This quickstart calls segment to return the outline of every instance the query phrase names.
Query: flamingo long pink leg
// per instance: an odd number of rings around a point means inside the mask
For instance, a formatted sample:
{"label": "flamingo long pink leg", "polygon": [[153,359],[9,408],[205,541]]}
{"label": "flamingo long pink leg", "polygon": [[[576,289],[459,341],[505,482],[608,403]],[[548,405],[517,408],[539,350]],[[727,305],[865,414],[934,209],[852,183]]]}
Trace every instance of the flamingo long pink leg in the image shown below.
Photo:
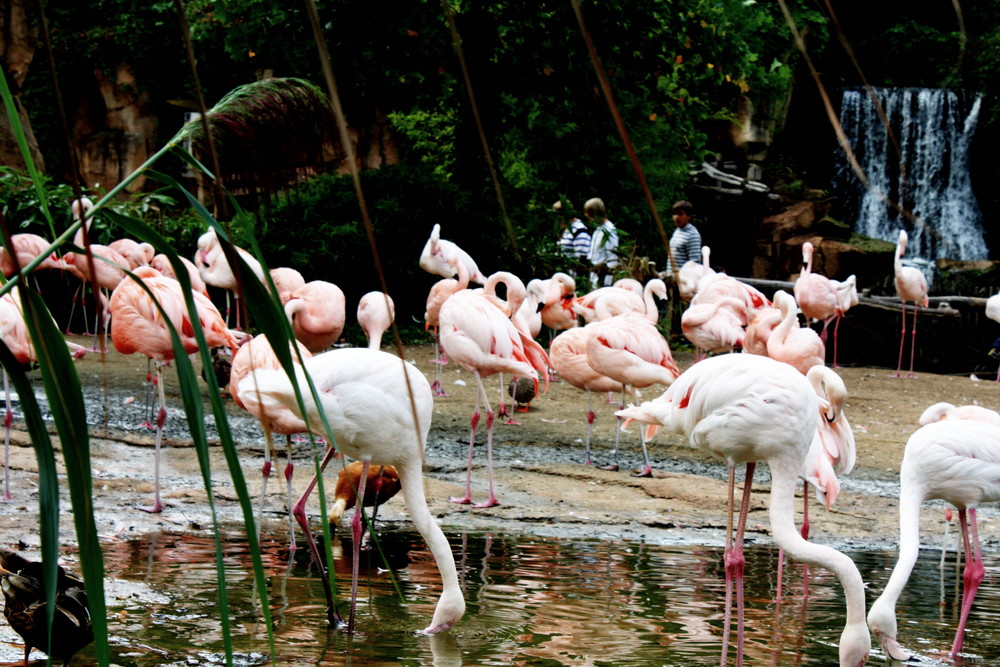
{"label": "flamingo long pink leg", "polygon": [[[959,509],[959,516],[966,556],[966,564],[963,575],[963,593],[960,620],[950,655],[953,660],[962,649],[966,625],[976,593],[985,573],[985,569],[982,563],[975,508]],[[969,532],[970,528],[972,534],[970,539]]]}
{"label": "flamingo long pink leg", "polygon": [[[304,534],[314,559],[321,572],[321,577],[328,606],[327,610],[328,624],[335,627],[342,625],[343,621],[336,609],[326,567],[323,564],[323,559],[310,529],[305,509],[306,502],[317,482],[317,475],[314,474],[303,494],[292,508],[292,513]],[[327,449],[320,465],[318,474],[322,474],[330,460],[337,455],[337,450],[331,445]]]}
{"label": "flamingo long pink leg", "polygon": [[485,398],[485,389],[482,384],[478,372],[474,371],[474,376],[479,384],[476,396],[476,401],[475,408],[470,420],[470,441],[467,466],[467,475],[466,494],[462,497],[450,497],[450,502],[461,504],[467,504],[471,503],[471,480],[475,441],[476,432],[480,417],[480,408],[481,394]]}
{"label": "flamingo long pink leg", "polygon": [[286,481],[286,494],[289,510],[289,514],[288,518],[290,539],[289,546],[291,552],[297,548],[295,537],[295,521],[292,514],[293,483],[294,467],[292,453],[292,439],[291,435],[286,435],[286,465],[284,470],[284,474]]}
{"label": "flamingo long pink leg", "polygon": [[159,390],[159,407],[156,420],[155,454],[154,473],[155,483],[154,502],[152,506],[138,508],[151,513],[158,513],[162,511],[163,507],[161,500],[160,489],[160,464],[162,437],[163,429],[167,415],[165,404],[165,394],[161,374],[161,367],[160,362],[156,362],[156,380]]}
{"label": "flamingo long pink leg", "polygon": [[918,312],[918,308],[916,304],[913,305],[913,323],[911,333],[911,357],[910,370],[908,376],[911,378],[916,377],[913,371],[914,367],[915,351],[915,339],[917,331],[916,328],[916,321]]}
{"label": "flamingo long pink leg", "polygon": [[592,436],[593,423],[595,419],[595,414],[593,409],[592,392],[587,391],[588,401],[587,426],[585,449],[585,465],[592,465],[590,449]]}
{"label": "flamingo long pink leg", "polygon": [[8,373],[4,369],[3,374],[3,381],[5,396],[5,407],[6,407],[4,419],[5,428],[4,451],[4,491],[0,501],[7,502],[13,499],[10,490],[10,473],[9,452],[12,417],[11,400],[9,386]]}
{"label": "flamingo long pink leg", "polygon": [[905,301],[903,301],[901,305],[902,317],[902,326],[900,348],[896,377],[901,377],[901,368],[904,351],[905,335],[906,331],[905,326]]}
{"label": "flamingo long pink leg", "polygon": [[351,599],[347,630],[348,634],[354,634],[354,627],[358,582],[358,575],[360,564],[360,548],[363,529],[363,502],[366,484],[371,461],[366,457],[362,462],[362,469],[357,491],[358,500],[352,522],[353,549],[352,556],[352,570]]}
{"label": "flamingo long pink leg", "polygon": [[[600,468],[604,470],[615,471],[619,470],[619,453],[620,437],[622,418],[616,416],[615,446],[614,449],[614,463]],[[623,388],[619,405],[619,409],[623,409],[624,407],[625,396],[624,385]]]}
{"label": "flamingo long pink leg", "polygon": [[736,593],[737,613],[737,667],[743,667],[744,613],[743,578],[745,563],[745,557],[743,551],[743,541],[749,506],[752,483],[756,462],[748,462],[746,466],[746,474],[735,537],[732,533],[732,516],[735,481],[735,468],[730,464],[729,477],[729,518],[727,522],[727,543],[724,559],[726,575],[726,607],[724,618],[723,648],[720,665],[725,667],[728,650],[729,628],[731,616],[731,606],[734,588]]}

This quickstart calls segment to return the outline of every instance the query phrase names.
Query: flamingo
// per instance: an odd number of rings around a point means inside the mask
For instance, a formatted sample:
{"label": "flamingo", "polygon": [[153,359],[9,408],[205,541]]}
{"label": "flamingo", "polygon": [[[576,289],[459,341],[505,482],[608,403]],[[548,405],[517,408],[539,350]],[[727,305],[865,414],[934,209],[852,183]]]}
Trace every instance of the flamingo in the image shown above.
{"label": "flamingo", "polygon": [[143,242],[141,243],[129,238],[122,238],[109,243],[108,246],[116,251],[124,257],[128,263],[127,267],[131,270],[140,266],[149,265],[156,254],[155,249],[151,244]]}
{"label": "flamingo", "polygon": [[[431,623],[423,632],[433,634],[448,630],[464,615],[465,605],[452,552],[446,538],[428,510],[422,480],[423,454],[433,410],[433,398],[427,379],[412,365],[389,353],[363,348],[345,348],[326,352],[305,361],[304,368],[296,368],[296,382],[301,389],[309,424],[319,424],[323,413],[330,424],[334,436],[321,464],[321,471],[337,452],[332,443],[336,443],[342,453],[362,462],[357,495],[365,498],[368,469],[372,463],[390,465],[396,468],[408,512],[432,552],[442,579],[442,590]],[[259,370],[256,390],[265,405],[284,406],[301,416],[292,381],[283,371]],[[352,523],[354,542],[351,611],[347,631],[353,633],[362,514],[357,512]],[[293,510],[318,563],[322,561],[309,527],[305,507],[316,481],[315,475]],[[328,615],[332,625],[338,620],[325,571],[322,577],[328,604]],[[305,373],[312,379],[319,398],[318,405],[307,388]],[[244,379],[241,383],[251,392],[250,379]]]}
{"label": "flamingo", "polygon": [[900,230],[894,260],[894,283],[897,294],[901,300],[901,313],[902,327],[898,367],[895,376],[900,378],[906,331],[906,301],[913,302],[913,324],[911,332],[911,362],[908,377],[916,377],[913,372],[915,349],[917,307],[929,305],[927,281],[921,271],[913,267],[903,266],[901,257],[905,254],[908,238],[905,230]]}
{"label": "flamingo", "polygon": [[882,594],[872,605],[868,615],[868,624],[888,657],[903,661],[912,657],[898,644],[895,606],[917,559],[920,546],[919,534],[921,505],[926,500],[941,499],[958,508],[966,561],[963,577],[964,584],[960,617],[950,655],[954,660],[962,649],[969,613],[984,572],[976,519],[976,508],[982,503],[1000,500],[1000,428],[993,424],[971,419],[948,419],[927,424],[911,435],[905,447],[900,472],[900,489],[899,512],[900,538],[898,559]]}
{"label": "flamingo", "polygon": [[[6,246],[0,246],[0,269],[5,277],[10,277],[18,270],[24,267],[49,250],[51,243],[45,238],[35,234],[27,233],[11,235],[10,251]],[[57,255],[53,252],[49,252],[39,265],[38,269],[60,269],[64,268]]]}
{"label": "flamingo", "polygon": [[[644,431],[650,436],[661,426],[686,438],[691,447],[710,453],[728,464],[729,496],[725,559],[726,579],[726,607],[721,665],[726,663],[733,591],[735,587],[737,614],[737,664],[741,664],[743,649],[743,540],[754,470],[758,461],[767,461],[771,474],[769,513],[773,539],[791,558],[831,570],[839,579],[846,596],[846,624],[839,641],[840,666],[858,667],[866,662],[872,642],[865,621],[865,591],[860,573],[849,557],[831,548],[806,541],[795,528],[793,514],[795,488],[806,459],[819,417],[836,420],[835,407],[819,398],[820,386],[837,374],[823,366],[812,368],[805,376],[786,364],[757,355],[735,354],[709,358],[690,367],[658,399],[617,411],[618,416],[652,425]],[[734,538],[733,525],[735,466],[746,463],[746,480]]]}
{"label": "flamingo", "polygon": [[346,299],[342,290],[336,284],[318,279],[306,283],[301,287],[294,291],[283,307],[297,339],[314,354],[328,349],[340,336],[344,327],[346,316]]}
{"label": "flamingo", "polygon": [[[261,370],[280,370],[282,366],[265,335],[260,334],[240,347],[234,355],[231,363],[229,389],[235,403],[255,417],[261,424],[266,440],[265,459],[262,469],[262,482],[258,531],[261,523],[266,490],[276,449],[272,437],[273,433],[286,435],[286,461],[285,468],[286,490],[289,513],[290,544],[295,545],[294,528],[294,518],[290,512],[293,505],[292,486],[294,471],[291,439],[292,435],[309,431],[307,425],[292,411],[284,407],[265,404],[260,400],[257,389],[257,373]],[[289,341],[293,362],[298,363],[299,355],[305,360],[313,356],[301,343]],[[243,385],[244,390],[248,384],[252,389],[241,394],[241,382],[249,376],[251,381]]]}
{"label": "flamingo", "polygon": [[[0,298],[0,339],[14,357],[18,363],[25,364],[37,361],[38,356],[23,316],[23,309],[18,291],[9,291]],[[4,420],[5,427],[4,448],[4,490],[0,500],[5,502],[13,499],[10,489],[10,475],[9,452],[12,420],[11,397],[9,387],[9,377],[5,368],[2,373],[6,408]],[[86,348],[67,341],[67,346],[72,357],[79,358],[86,354]]]}
{"label": "flamingo", "polygon": [[431,234],[422,251],[419,261],[419,266],[427,272],[449,278],[455,274],[454,263],[459,262],[464,265],[471,281],[484,286],[488,278],[481,272],[472,257],[453,242],[440,238],[440,224],[435,224],[432,229]]}
{"label": "flamingo", "polygon": [[1000,426],[1000,414],[996,411],[976,405],[955,406],[946,402],[939,402],[928,407],[920,416],[919,422],[921,426],[938,421],[959,419],[976,420]]}
{"label": "flamingo", "polygon": [[[227,306],[226,319],[229,319],[229,291],[236,293],[236,329],[240,328],[239,296],[241,292],[240,281],[246,277],[234,271],[230,265],[214,228],[210,228],[199,237],[194,262],[198,269],[202,279],[206,284],[226,290],[226,298]],[[244,249],[234,246],[237,253],[250,269],[258,281],[264,282],[263,268],[258,260],[250,253]]]}
{"label": "flamingo", "polygon": [[[572,306],[577,315],[583,318],[587,324],[599,318],[596,309],[596,304],[608,295],[614,295],[620,299],[631,299],[630,294],[641,298],[644,297],[644,287],[637,281],[633,279],[623,279],[609,287],[600,287],[574,299]],[[643,313],[646,310],[643,305]]]}
{"label": "flamingo", "polygon": [[482,378],[493,374],[507,372],[519,376],[525,375],[532,378],[537,385],[540,370],[548,384],[548,359],[539,345],[517,329],[512,321],[496,303],[495,288],[501,282],[506,283],[508,298],[525,292],[523,285],[517,277],[507,272],[498,272],[490,276],[483,291],[464,290],[456,293],[446,300],[440,310],[441,345],[450,358],[474,376],[478,389],[474,411],[470,421],[470,442],[465,497],[450,499],[454,502],[466,504],[471,503],[471,474],[476,431],[480,416],[481,401],[486,407],[487,449],[487,465],[489,489],[488,499],[474,507],[490,507],[499,504],[494,491],[492,459],[492,445],[494,413],[490,405]]}
{"label": "flamingo", "polygon": [[837,338],[840,319],[849,308],[857,304],[856,277],[852,275],[842,283],[812,272],[814,246],[808,241],[802,245],[803,261],[805,265],[793,287],[793,294],[800,310],[806,318],[823,322],[823,327],[820,336],[825,345],[827,338],[827,330],[831,322],[834,322],[834,345],[833,366],[836,367],[837,347]]}
{"label": "flamingo", "polygon": [[[202,279],[197,267],[189,260],[183,257],[177,257],[186,268],[191,287],[193,291],[209,296],[205,282]],[[163,254],[156,254],[148,264],[158,271],[165,277],[177,279],[173,268],[167,256]]]}
{"label": "flamingo", "polygon": [[758,311],[771,305],[769,301],[764,294],[752,286],[722,273],[706,274],[699,282],[696,293],[691,300],[691,306],[713,302],[723,298],[736,298],[744,302],[748,322]]}
{"label": "flamingo", "polygon": [[562,272],[557,272],[546,282],[542,308],[540,313],[542,324],[553,330],[559,331],[575,327],[579,324],[577,316],[571,305],[575,296],[576,283],[574,277]]}
{"label": "flamingo", "polygon": [[425,322],[425,331],[433,328],[435,343],[435,358],[432,362],[435,366],[435,379],[431,387],[435,396],[446,397],[451,395],[444,391],[441,381],[441,366],[448,363],[447,354],[441,349],[439,334],[439,318],[441,307],[448,298],[457,292],[468,288],[469,278],[465,265],[457,260],[453,260],[452,264],[458,278],[445,278],[435,283],[428,294],[424,318]]}
{"label": "flamingo", "polygon": [[[160,496],[160,451],[163,427],[167,416],[161,366],[174,358],[171,333],[154,301],[158,302],[180,338],[183,347],[189,354],[198,351],[198,345],[194,335],[194,325],[190,318],[179,281],[162,276],[152,267],[140,267],[133,272],[134,278],[124,280],[115,288],[110,300],[112,342],[119,352],[126,355],[138,352],[154,360],[156,368],[156,384],[159,389],[159,405],[155,446],[155,492],[153,505],[145,510],[159,513],[163,508]],[[192,292],[198,318],[209,347],[229,346],[235,351],[240,345],[235,333],[226,328],[225,323],[218,311],[208,298],[196,292]],[[138,281],[142,281],[152,294],[148,294]]]}
{"label": "flamingo", "polygon": [[725,297],[716,301],[691,305],[686,309],[681,318],[682,333],[697,348],[696,361],[701,360],[710,353],[724,353],[743,346],[745,333],[746,311],[745,304],[742,300],[730,297]]}
{"label": "flamingo", "polygon": [[[345,512],[357,505],[358,490],[360,486],[360,476],[364,465],[362,461],[353,461],[339,471],[334,496],[334,501],[329,514],[329,522],[331,527],[339,524]],[[373,507],[376,512],[378,506],[386,502],[398,493],[401,487],[397,470],[392,466],[385,465],[369,468],[365,487],[366,491],[362,506]]]}
{"label": "flamingo", "polygon": [[269,275],[277,291],[279,301],[283,307],[296,290],[305,285],[305,281],[301,273],[295,269],[287,267],[279,267],[270,270]]}
{"label": "flamingo", "polygon": [[692,260],[685,262],[678,272],[678,289],[680,297],[683,301],[690,302],[696,293],[698,285],[702,278],[708,275],[713,275],[716,273],[710,266],[710,250],[709,246],[702,246],[702,259],[701,263]]}
{"label": "flamingo", "polygon": [[[86,283],[91,282],[98,306],[104,314],[104,326],[106,335],[108,324],[108,302],[104,292],[111,292],[121,283],[125,276],[124,270],[130,267],[128,259],[111,247],[94,243],[88,245],[90,253],[94,256],[92,264],[85,253],[67,253],[62,259],[65,270]],[[95,325],[95,351],[98,332]]]}
{"label": "flamingo", "polygon": [[[597,372],[634,389],[644,388],[656,384],[670,385],[681,373],[672,357],[668,343],[652,322],[637,313],[615,316],[615,317],[587,325],[590,335],[587,344],[587,357],[589,365]],[[646,438],[642,436],[641,441],[645,467],[635,475],[647,477],[652,475],[646,444]],[[621,423],[619,418],[616,423],[614,463],[605,469],[617,470]]]}
{"label": "flamingo", "polygon": [[583,326],[564,330],[552,340],[549,351],[552,366],[559,375],[573,386],[587,392],[588,404],[585,452],[585,465],[592,465],[590,450],[592,432],[595,416],[592,397],[593,392],[603,393],[608,392],[622,392],[625,388],[623,384],[597,372],[587,361],[587,341],[592,331]]}
{"label": "flamingo", "polygon": [[783,319],[780,309],[770,306],[759,310],[746,326],[742,346],[743,352],[767,357],[767,342],[774,330]]}
{"label": "flamingo", "polygon": [[[999,323],[1000,323],[1000,293],[999,293],[988,298],[985,307],[985,315],[990,319]],[[1000,368],[998,368],[997,381],[1000,382]]]}
{"label": "flamingo", "polygon": [[373,349],[380,349],[382,336],[391,326],[395,316],[393,301],[389,295],[378,291],[372,291],[361,297],[357,312],[357,318],[369,341],[368,348]]}
{"label": "flamingo", "polygon": [[797,317],[797,307],[794,297],[780,289],[774,295],[774,302],[781,312],[783,320],[773,329],[767,340],[767,356],[771,358],[791,365],[804,375],[812,366],[825,364],[825,348],[817,333],[813,329],[801,326]]}

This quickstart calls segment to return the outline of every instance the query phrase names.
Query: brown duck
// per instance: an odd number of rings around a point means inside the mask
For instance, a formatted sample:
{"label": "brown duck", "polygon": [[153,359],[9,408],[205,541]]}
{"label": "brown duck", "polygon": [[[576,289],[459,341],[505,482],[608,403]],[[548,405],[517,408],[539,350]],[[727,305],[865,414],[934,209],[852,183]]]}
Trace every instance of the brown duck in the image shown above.
{"label": "brown duck", "polygon": [[58,567],[58,575],[55,612],[52,633],[53,643],[49,645],[46,623],[46,597],[42,563],[29,561],[13,551],[0,548],[0,584],[5,600],[4,615],[11,627],[21,636],[25,643],[24,666],[28,666],[28,658],[32,648],[37,648],[66,665],[79,650],[93,641],[93,630],[83,581],[66,573],[62,567]]}

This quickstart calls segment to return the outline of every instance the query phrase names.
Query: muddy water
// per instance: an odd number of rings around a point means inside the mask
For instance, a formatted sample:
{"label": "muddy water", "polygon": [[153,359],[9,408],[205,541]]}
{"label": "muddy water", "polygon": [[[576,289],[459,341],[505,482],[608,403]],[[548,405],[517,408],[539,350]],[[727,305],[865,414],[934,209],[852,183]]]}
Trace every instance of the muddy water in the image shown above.
{"label": "muddy water", "polygon": [[[386,528],[379,539],[406,602],[401,600],[373,550],[364,556],[356,635],[352,638],[326,627],[322,590],[305,548],[289,554],[284,534],[264,534],[263,543],[278,664],[483,666],[488,665],[718,665],[721,641],[724,582],[721,553],[717,548],[658,546],[636,542],[546,538],[476,533],[449,533],[468,603],[467,616],[449,633],[432,637],[417,634],[428,622],[441,585],[431,559],[418,535]],[[106,545],[106,567],[115,582],[109,592],[112,664],[133,666],[225,664],[218,620],[213,539],[179,534],[161,533]],[[806,596],[801,566],[785,567],[782,603],[776,603],[776,550],[755,546],[747,552],[747,665],[835,664],[844,613],[839,584],[826,571],[811,569]],[[952,552],[942,570],[939,551],[924,551],[900,604],[900,638],[905,646],[922,654],[922,664],[937,664],[950,646],[958,614],[958,587]],[[268,645],[255,605],[249,555],[238,534],[225,539],[226,567],[237,665],[270,664]],[[963,664],[988,665],[1000,654],[1000,584],[988,573],[972,613]],[[851,552],[872,592],[880,592],[896,556],[890,552]],[[348,598],[350,542],[336,537],[333,546],[340,599]],[[0,659],[18,659],[19,648],[5,645]],[[81,665],[93,660],[90,648],[78,658]]]}

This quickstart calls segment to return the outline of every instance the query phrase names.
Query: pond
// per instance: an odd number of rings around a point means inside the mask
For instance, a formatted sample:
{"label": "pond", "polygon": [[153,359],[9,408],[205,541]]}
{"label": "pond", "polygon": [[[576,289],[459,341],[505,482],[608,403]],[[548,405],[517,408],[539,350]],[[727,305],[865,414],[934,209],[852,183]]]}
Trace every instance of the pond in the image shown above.
{"label": "pond", "polygon": [[[322,588],[305,547],[289,553],[285,536],[277,532],[263,537],[262,546],[268,578],[278,664],[483,666],[490,665],[585,666],[718,665],[725,583],[720,548],[665,546],[634,542],[448,532],[469,606],[465,617],[451,632],[431,637],[417,633],[426,626],[441,588],[435,565],[418,534],[383,527],[379,541],[406,601],[401,601],[375,550],[363,552],[356,636],[328,629]],[[107,574],[120,581],[109,587],[112,664],[127,666],[224,664],[223,644],[216,616],[217,597],[213,539],[161,532],[141,539],[105,543]],[[746,591],[747,665],[835,664],[844,615],[843,599],[838,581],[824,570],[809,568],[808,595],[804,595],[802,565],[785,566],[782,602],[776,602],[777,550],[753,546],[747,550]],[[939,550],[924,550],[900,602],[900,639],[906,648],[922,653],[922,664],[936,664],[949,648],[957,621],[961,580],[955,569],[953,550],[942,570]],[[237,665],[269,664],[266,635],[255,610],[249,551],[237,534],[225,537],[226,563]],[[987,555],[987,575],[973,608],[962,664],[990,664],[1000,650],[1000,589]],[[895,553],[860,551],[850,553],[869,585],[869,601],[880,592],[895,561]],[[334,537],[333,549],[342,611],[346,616],[350,576],[350,540]],[[5,646],[0,659],[19,659],[19,646]],[[92,663],[93,648],[87,648],[73,664]]]}

